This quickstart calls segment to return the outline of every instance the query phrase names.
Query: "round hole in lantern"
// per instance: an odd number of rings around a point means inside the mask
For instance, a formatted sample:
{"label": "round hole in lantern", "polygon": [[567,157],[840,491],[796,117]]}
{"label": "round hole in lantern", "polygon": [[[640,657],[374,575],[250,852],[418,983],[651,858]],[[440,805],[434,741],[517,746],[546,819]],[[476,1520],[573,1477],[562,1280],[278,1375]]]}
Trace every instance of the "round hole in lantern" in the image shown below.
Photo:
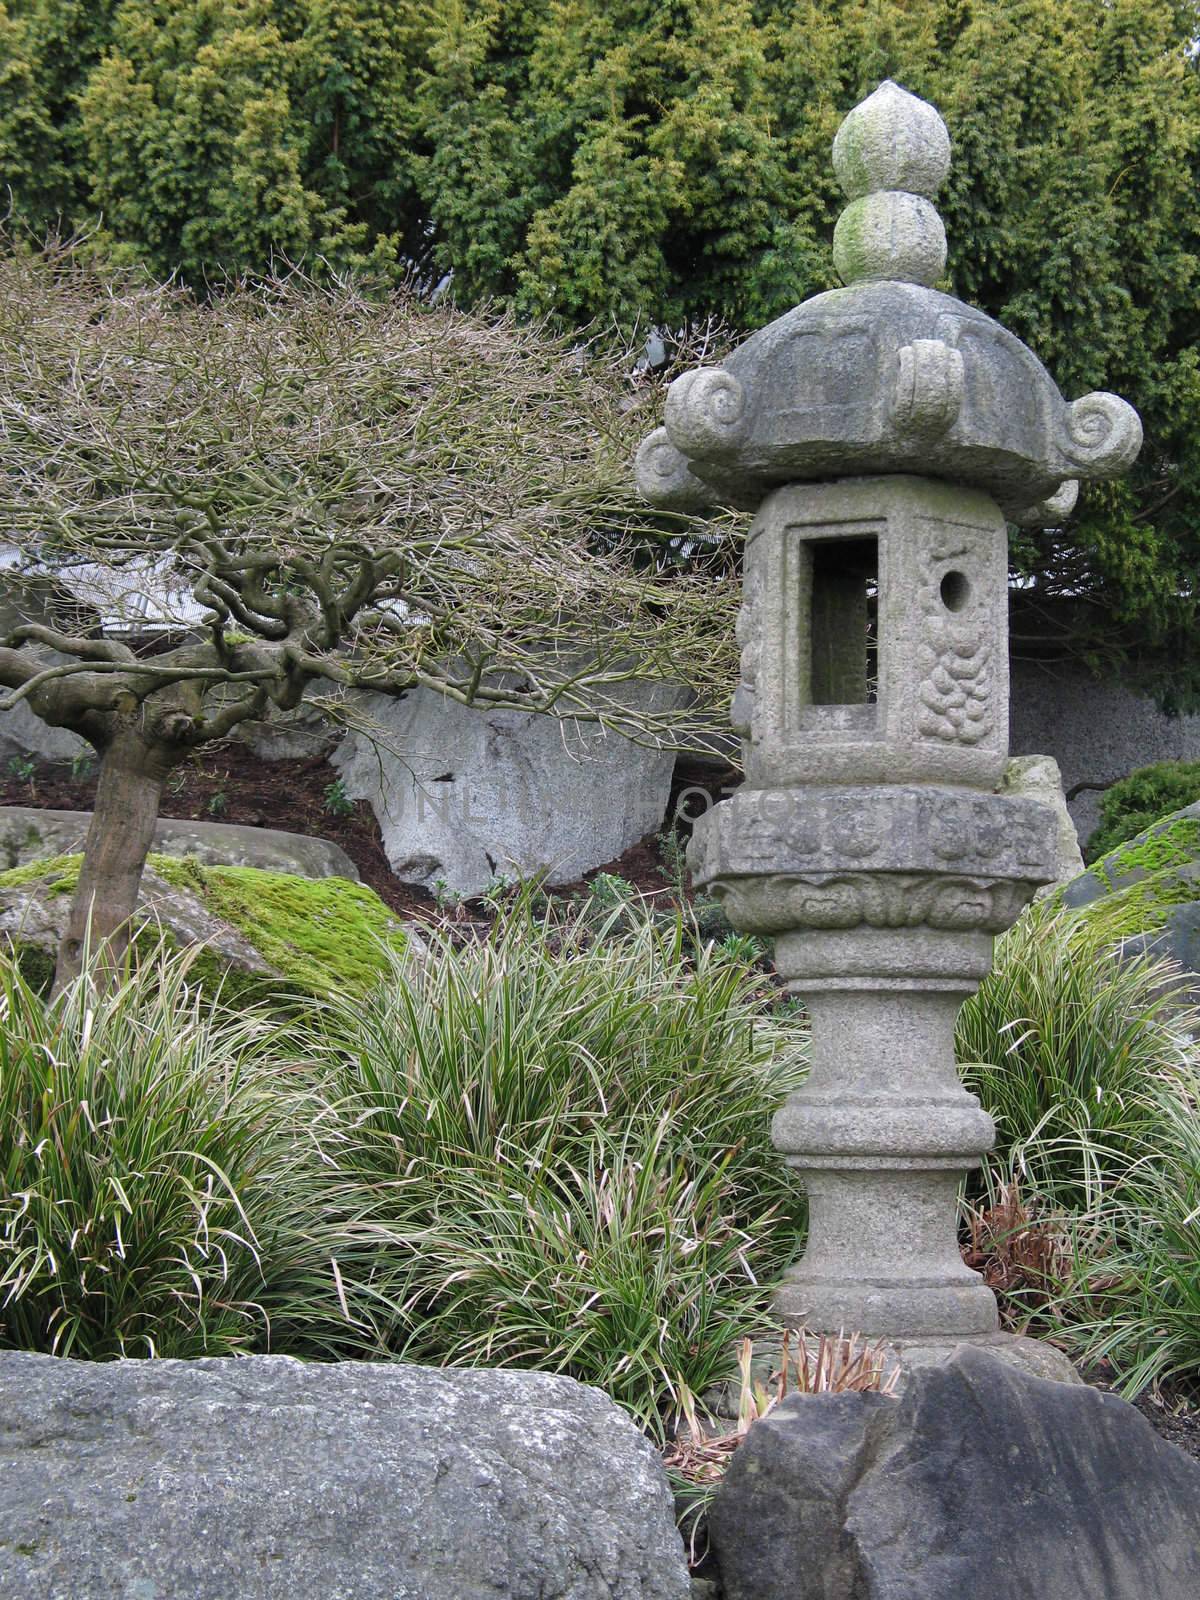
{"label": "round hole in lantern", "polygon": [[956,570],[945,572],[940,585],[940,594],[942,602],[950,612],[959,612],[965,608],[971,598],[971,586],[965,574]]}

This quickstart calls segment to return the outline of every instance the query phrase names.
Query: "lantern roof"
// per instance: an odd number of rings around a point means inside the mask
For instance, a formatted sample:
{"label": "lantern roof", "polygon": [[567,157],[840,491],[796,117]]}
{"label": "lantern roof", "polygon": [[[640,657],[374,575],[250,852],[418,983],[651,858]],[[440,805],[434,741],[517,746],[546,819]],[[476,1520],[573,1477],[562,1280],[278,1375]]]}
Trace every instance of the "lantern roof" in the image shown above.
{"label": "lantern roof", "polygon": [[1034,352],[993,318],[934,287],[946,269],[946,234],[933,201],[950,170],[950,137],[937,109],[888,80],[847,115],[833,143],[833,165],[848,202],[834,229],[834,263],[845,287],[814,296],[749,338],[719,366],[698,368],[677,378],[668,390],[663,426],[645,438],[637,456],[638,487],[651,503],[689,511],[720,503],[753,509],[772,488],[789,482],[884,473],[915,473],[989,491],[1009,518],[1027,526],[1056,525],[1070,512],[1082,481],[1119,476],[1141,450],[1142,428],[1135,409],[1116,395],[1098,391],[1068,403]]}

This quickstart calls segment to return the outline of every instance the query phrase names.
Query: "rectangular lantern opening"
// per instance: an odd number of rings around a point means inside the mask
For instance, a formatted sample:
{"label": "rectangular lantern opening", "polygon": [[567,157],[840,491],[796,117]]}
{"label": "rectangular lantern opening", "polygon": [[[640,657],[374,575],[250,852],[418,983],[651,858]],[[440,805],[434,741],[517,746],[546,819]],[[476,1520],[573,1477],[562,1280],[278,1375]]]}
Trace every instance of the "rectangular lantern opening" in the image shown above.
{"label": "rectangular lantern opening", "polygon": [[821,706],[846,706],[876,703],[877,666],[878,538],[811,541],[811,704]]}

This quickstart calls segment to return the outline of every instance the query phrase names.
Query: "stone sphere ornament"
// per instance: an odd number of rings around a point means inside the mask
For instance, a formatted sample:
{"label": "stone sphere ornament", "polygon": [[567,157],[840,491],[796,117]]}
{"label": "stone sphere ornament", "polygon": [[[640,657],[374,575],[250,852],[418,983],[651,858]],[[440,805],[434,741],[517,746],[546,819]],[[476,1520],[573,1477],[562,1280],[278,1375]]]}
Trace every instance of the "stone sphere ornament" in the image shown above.
{"label": "stone sphere ornament", "polygon": [[743,742],[745,785],[697,821],[688,855],[696,882],[722,902],[735,928],[774,936],[776,966],[812,1018],[811,1075],[775,1117],[774,1142],[805,1182],[811,1207],[807,1248],[776,1294],[779,1315],[811,1332],[859,1331],[911,1350],[1000,1340],[995,1298],[957,1249],[957,1194],[963,1176],[993,1146],[993,1122],[959,1081],[953,1052],[956,1013],[990,968],[994,940],[1054,873],[1056,816],[1038,801],[998,793],[1008,751],[1008,521],[1052,527],[1070,512],[1080,483],[1126,471],[1142,444],[1138,414],[1118,396],[1099,392],[1068,403],[1033,352],[992,318],[933,287],[945,270],[945,236],[933,201],[950,168],[950,137],[936,109],[888,81],[846,117],[834,142],[834,165],[849,202],[835,230],[834,257],[846,287],[813,297],[748,339],[720,366],[684,374],[669,389],[663,426],[644,441],[636,464],[643,493],[659,506],[730,504],[757,511],[747,539],[738,637],[742,668],[731,719]]}
{"label": "stone sphere ornament", "polygon": [[934,106],[909,93],[887,79],[870,96],[847,115],[836,134],[832,149],[833,167],[840,186],[850,201],[880,191],[901,191],[933,200],[948,177],[951,163],[951,148],[948,130]]}

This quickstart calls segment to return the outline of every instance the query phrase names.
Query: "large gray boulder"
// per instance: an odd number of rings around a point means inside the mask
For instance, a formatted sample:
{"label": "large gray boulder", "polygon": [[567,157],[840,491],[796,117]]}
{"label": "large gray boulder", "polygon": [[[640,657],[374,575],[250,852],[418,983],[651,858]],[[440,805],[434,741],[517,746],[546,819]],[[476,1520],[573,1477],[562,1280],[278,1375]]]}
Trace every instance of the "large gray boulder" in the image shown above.
{"label": "large gray boulder", "polygon": [[567,1379],[532,1373],[448,1370],[366,1363],[308,1366],[282,1357],[90,1364],[21,1353],[0,1354],[0,1592],[6,1600],[688,1600],[688,1577],[665,1478],[652,1447],[606,1396]]}
{"label": "large gray boulder", "polygon": [[[7,771],[11,764],[27,761],[66,764],[78,757],[91,754],[91,748],[82,738],[66,729],[55,727],[43,721],[23,701],[6,711],[0,712],[0,762]],[[43,658],[45,665],[61,665],[69,658],[45,651]]]}
{"label": "large gray boulder", "polygon": [[1200,1593],[1200,1466],[1158,1436],[1136,1410],[1110,1394],[1033,1377],[966,1347],[945,1364],[912,1371],[900,1400],[871,1395],[791,1396],[753,1428],[732,1462],[711,1519],[727,1600],[1068,1600],[1194,1600]]}
{"label": "large gray boulder", "polygon": [[[81,737],[65,729],[51,726],[35,715],[25,700],[0,713],[0,764],[27,760],[67,763],[80,756],[92,754],[92,748]],[[64,620],[58,608],[64,597],[47,578],[15,574],[10,567],[23,559],[23,553],[15,544],[0,545],[0,638],[21,624],[30,621],[57,628]],[[26,646],[27,653],[37,655],[39,666],[64,665],[70,658],[40,647]],[[98,619],[75,616],[73,620],[87,627]]]}
{"label": "large gray boulder", "polygon": [[[318,879],[335,876],[358,882],[358,871],[341,847],[329,840],[274,829],[161,817],[156,824],[152,849],[157,854],[193,859],[205,865],[248,867]],[[81,851],[92,818],[89,812],[11,806],[0,808],[0,870],[10,869],[43,858]]]}
{"label": "large gray boulder", "polygon": [[[550,883],[565,883],[612,859],[663,824],[675,757],[596,726],[532,713],[470,709],[432,691],[419,688],[399,700],[381,696],[362,697],[369,729],[350,734],[332,758],[350,796],[371,802],[392,870],[402,881],[469,894],[479,892],[499,875],[545,874]],[[664,711],[684,702],[687,691],[666,685],[633,682],[625,697],[637,709]]]}

